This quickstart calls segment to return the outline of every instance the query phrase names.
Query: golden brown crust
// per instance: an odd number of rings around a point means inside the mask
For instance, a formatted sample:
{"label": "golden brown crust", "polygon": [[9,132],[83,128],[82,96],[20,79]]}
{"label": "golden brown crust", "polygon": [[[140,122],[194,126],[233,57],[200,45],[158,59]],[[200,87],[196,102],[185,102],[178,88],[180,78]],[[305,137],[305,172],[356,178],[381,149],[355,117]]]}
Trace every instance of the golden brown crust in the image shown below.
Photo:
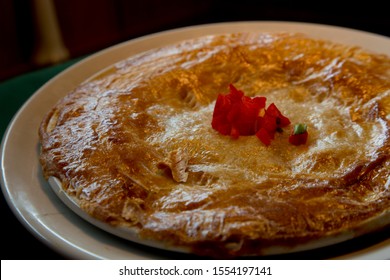
{"label": "golden brown crust", "polygon": [[[42,146],[41,161],[45,176],[59,177],[68,193],[78,199],[82,208],[94,217],[115,225],[123,225],[139,229],[141,236],[170,244],[189,247],[198,254],[228,254],[233,255],[262,254],[264,249],[273,245],[293,245],[359,228],[366,221],[389,211],[390,205],[389,153],[390,77],[390,59],[382,55],[371,54],[355,47],[349,47],[289,34],[231,34],[205,37],[140,54],[118,64],[114,68],[81,85],[63,99],[47,114],[40,128],[40,137]],[[267,148],[255,137],[241,137],[235,140],[218,134],[210,126],[214,102],[218,93],[226,92],[230,82],[250,96],[262,95],[267,97],[267,104],[274,102],[293,123],[302,122],[308,124],[310,136],[308,145],[297,147],[287,143],[288,132],[281,133]]]}

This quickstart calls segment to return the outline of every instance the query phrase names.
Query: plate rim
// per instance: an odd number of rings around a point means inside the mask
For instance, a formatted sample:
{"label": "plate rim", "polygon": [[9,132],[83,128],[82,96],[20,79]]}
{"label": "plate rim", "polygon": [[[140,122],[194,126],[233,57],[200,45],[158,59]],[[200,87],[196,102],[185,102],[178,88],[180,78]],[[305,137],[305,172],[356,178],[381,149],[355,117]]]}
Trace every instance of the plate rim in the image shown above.
{"label": "plate rim", "polygon": [[[104,256],[96,254],[72,244],[54,232],[42,225],[37,225],[36,221],[32,220],[24,213],[22,208],[15,203],[16,199],[7,182],[9,180],[7,166],[5,165],[7,148],[15,130],[15,126],[30,107],[55,86],[62,85],[69,88],[70,86],[82,81],[97,72],[94,70],[87,70],[98,66],[91,67],[92,64],[103,59],[104,68],[99,66],[98,71],[110,66],[120,61],[119,56],[123,59],[129,56],[140,52],[138,48],[148,42],[156,42],[162,38],[176,37],[171,43],[181,41],[182,37],[192,38],[189,34],[206,35],[219,33],[230,33],[225,30],[230,28],[237,29],[245,27],[264,29],[276,29],[287,25],[290,33],[294,29],[302,29],[309,28],[317,30],[338,31],[336,32],[368,37],[372,39],[386,42],[386,45],[390,46],[390,39],[386,36],[344,27],[314,23],[281,21],[242,21],[238,22],[230,22],[214,23],[183,27],[159,32],[147,35],[126,41],[104,49],[81,60],[58,74],[49,80],[30,96],[19,109],[11,120],[4,134],[1,144],[1,187],[6,201],[18,220],[35,236],[44,243],[55,251],[71,258],[91,259],[92,258],[104,258]],[[66,82],[64,79],[74,76],[84,71],[91,73],[85,73],[78,78],[74,78]],[[134,46],[129,55],[119,54],[130,46]],[[155,48],[152,43],[149,48],[145,48],[140,51],[146,51]],[[390,250],[390,243],[387,244]]]}

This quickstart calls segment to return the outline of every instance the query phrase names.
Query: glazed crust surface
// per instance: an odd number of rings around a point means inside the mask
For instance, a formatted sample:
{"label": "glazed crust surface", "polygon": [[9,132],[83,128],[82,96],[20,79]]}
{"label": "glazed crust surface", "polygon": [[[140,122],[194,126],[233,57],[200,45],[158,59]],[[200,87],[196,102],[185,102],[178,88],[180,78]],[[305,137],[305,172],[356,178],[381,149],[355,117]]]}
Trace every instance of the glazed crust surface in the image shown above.
{"label": "glazed crust surface", "polygon": [[[141,238],[156,240],[170,246],[185,246],[199,255],[263,255],[267,247],[279,245],[293,246],[346,232],[358,235],[372,227],[363,225],[377,217],[382,217],[381,225],[389,223],[390,193],[389,123],[390,119],[390,59],[383,55],[370,53],[361,49],[313,39],[297,34],[246,34],[242,33],[202,37],[139,54],[121,62],[83,83],[58,102],[45,117],[40,127],[41,161],[45,178],[52,176],[60,179],[66,192],[78,201],[82,209],[94,217],[108,223],[137,229]],[[227,92],[230,83],[250,96],[266,96],[268,105],[273,102],[292,123],[304,123],[308,125],[309,139],[306,145],[296,147],[288,143],[291,126],[278,133],[271,145],[267,147],[254,136],[242,136],[236,139],[220,134],[210,126],[217,94]]]}

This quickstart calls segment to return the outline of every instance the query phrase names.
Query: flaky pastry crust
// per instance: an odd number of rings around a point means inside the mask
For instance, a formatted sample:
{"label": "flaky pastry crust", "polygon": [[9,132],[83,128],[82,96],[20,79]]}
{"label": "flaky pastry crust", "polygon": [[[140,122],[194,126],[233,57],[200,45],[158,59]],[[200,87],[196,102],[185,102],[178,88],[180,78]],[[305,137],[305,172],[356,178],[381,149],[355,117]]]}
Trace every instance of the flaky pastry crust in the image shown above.
{"label": "flaky pastry crust", "polygon": [[[141,238],[156,240],[168,246],[188,248],[197,254],[218,256],[263,255],[272,246],[295,246],[323,238],[349,232],[357,235],[372,229],[366,222],[382,216],[377,225],[389,224],[390,192],[389,165],[390,59],[383,55],[369,53],[361,49],[309,38],[298,34],[243,33],[202,37],[139,54],[121,62],[83,83],[57,103],[45,117],[40,127],[41,161],[45,178],[52,176],[60,179],[68,195],[77,198],[82,209],[94,217],[115,226],[124,226],[136,229]],[[213,109],[218,94],[227,92],[230,83],[250,96],[266,96],[268,104],[274,103],[294,123],[306,123],[310,138],[306,145],[297,147],[288,143],[289,127],[279,134],[268,148],[253,136],[242,136],[236,139],[221,135],[210,127]]]}

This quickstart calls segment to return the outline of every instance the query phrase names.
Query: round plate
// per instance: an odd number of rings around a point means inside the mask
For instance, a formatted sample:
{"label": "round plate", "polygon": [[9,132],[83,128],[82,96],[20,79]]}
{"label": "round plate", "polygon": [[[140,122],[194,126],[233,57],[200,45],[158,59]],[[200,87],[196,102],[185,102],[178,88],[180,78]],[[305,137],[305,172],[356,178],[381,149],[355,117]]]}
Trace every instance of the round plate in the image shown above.
{"label": "round plate", "polygon": [[[12,120],[3,139],[1,151],[2,177],[2,185],[4,194],[11,208],[23,224],[36,236],[52,248],[69,258],[86,259],[142,259],[195,258],[191,255],[180,255],[167,251],[155,249],[127,241],[106,232],[86,222],[61,202],[44,179],[41,172],[39,158],[38,128],[45,113],[63,96],[80,83],[100,70],[137,53],[177,42],[183,40],[206,35],[223,33],[260,31],[269,32],[300,32],[314,38],[330,40],[349,45],[357,45],[371,51],[382,53],[390,56],[390,40],[385,37],[360,31],[336,27],[312,24],[280,22],[239,22],[206,25],[177,29],[143,37],[120,44],[102,51],[85,59],[66,70],[48,82],[31,97],[22,107]],[[390,238],[365,248],[347,252],[343,251],[339,256],[335,251],[333,256],[337,258],[370,258],[379,259],[390,258]],[[287,258],[294,256],[283,256]]]}

